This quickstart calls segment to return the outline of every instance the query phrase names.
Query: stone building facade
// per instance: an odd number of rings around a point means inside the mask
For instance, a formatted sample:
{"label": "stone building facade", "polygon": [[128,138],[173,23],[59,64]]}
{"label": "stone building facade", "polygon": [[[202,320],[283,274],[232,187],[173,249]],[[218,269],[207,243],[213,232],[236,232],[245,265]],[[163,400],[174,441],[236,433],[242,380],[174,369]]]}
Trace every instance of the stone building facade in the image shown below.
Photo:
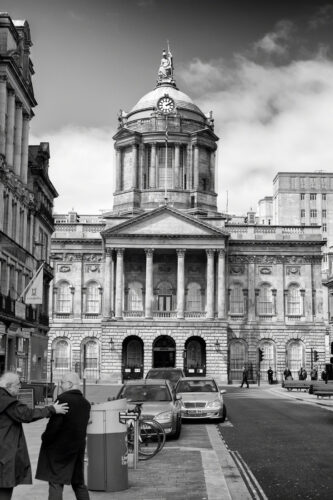
{"label": "stone building facade", "polygon": [[[32,84],[33,66],[30,57],[31,38],[29,26],[26,21],[13,21],[7,13],[0,13],[0,258],[0,374],[5,370],[18,370],[24,379],[30,381],[47,380],[48,312],[48,299],[49,283],[53,277],[52,269],[49,262],[51,236],[54,230],[52,213],[53,201],[57,193],[48,176],[49,160],[49,146],[47,142],[36,146],[29,146],[29,123],[34,115],[33,109],[36,105]],[[34,307],[25,303],[20,296],[42,262],[44,265],[43,283],[44,291],[44,303]]]}
{"label": "stone building facade", "polygon": [[[321,274],[321,248],[323,244],[320,227],[262,224],[257,226],[250,216],[245,224],[233,224],[229,217],[217,211],[215,185],[215,154],[218,138],[215,134],[212,113],[205,114],[175,85],[171,57],[167,69],[162,57],[156,88],[141,98],[129,113],[120,111],[118,131],[114,137],[116,154],[116,183],[113,211],[99,216],[81,216],[75,213],[55,216],[55,232],[52,238],[52,260],[55,274],[50,311],[52,317],[49,346],[53,378],[58,379],[65,370],[74,369],[91,381],[116,380],[143,376],[153,366],[175,366],[183,368],[187,375],[208,374],[225,383],[239,381],[243,364],[249,367],[251,379],[257,380],[259,367],[265,379],[269,365],[278,380],[287,364],[296,377],[300,366],[310,367],[313,347],[320,353],[320,361],[324,363],[328,355],[325,349],[326,327]],[[264,351],[264,361],[259,365],[258,348]]]}

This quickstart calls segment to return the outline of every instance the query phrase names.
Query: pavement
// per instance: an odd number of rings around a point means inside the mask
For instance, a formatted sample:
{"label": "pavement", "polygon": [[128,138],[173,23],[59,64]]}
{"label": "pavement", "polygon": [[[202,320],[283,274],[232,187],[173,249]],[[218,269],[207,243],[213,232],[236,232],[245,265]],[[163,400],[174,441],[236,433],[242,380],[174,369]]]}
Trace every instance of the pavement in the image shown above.
{"label": "pavement", "polygon": [[[168,440],[162,451],[148,461],[139,461],[135,470],[129,455],[128,480],[129,486],[126,490],[115,492],[102,492],[90,491],[90,500],[249,500],[257,497],[244,481],[241,468],[230,454],[221,436],[224,426],[231,425],[228,421],[218,426],[213,423],[196,422],[183,424],[181,436],[178,440]],[[271,385],[264,384],[259,387],[250,385],[250,393],[252,388],[269,396],[293,398],[305,404],[316,405],[333,412],[333,398],[322,399],[303,391],[288,391],[279,385]],[[23,426],[27,442],[34,476],[40,444],[40,437],[48,420],[44,419]],[[12,500],[47,500],[48,486],[46,482],[33,479],[33,485],[21,485],[15,488]],[[87,387],[87,398],[96,403],[107,400],[106,395],[111,396],[115,394],[117,387],[103,386]],[[76,500],[70,486],[65,486],[63,500]],[[228,392],[228,386],[224,387]]]}

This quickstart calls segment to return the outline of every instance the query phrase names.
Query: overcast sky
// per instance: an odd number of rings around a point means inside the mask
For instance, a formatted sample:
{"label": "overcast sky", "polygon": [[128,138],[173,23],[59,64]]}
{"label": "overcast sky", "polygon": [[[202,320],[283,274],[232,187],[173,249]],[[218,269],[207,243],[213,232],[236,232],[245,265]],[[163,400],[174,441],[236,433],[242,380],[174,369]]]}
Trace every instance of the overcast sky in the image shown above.
{"label": "overcast sky", "polygon": [[9,13],[13,19],[26,19],[30,25],[33,44],[31,56],[35,70],[33,81],[36,98],[38,102],[32,122],[30,143],[49,142],[51,151],[50,177],[60,195],[55,204],[55,213],[67,212],[73,208],[81,213],[97,213],[101,210],[111,208],[114,188],[114,151],[112,138],[117,126],[117,112],[121,108],[128,112],[141,97],[155,87],[161,53],[169,39],[174,58],[176,82],[180,90],[188,94],[205,114],[212,109],[215,120],[215,132],[220,138],[217,159],[217,185],[219,209],[226,210],[226,191],[230,213],[243,214],[251,207],[255,209],[259,199],[272,194],[272,181],[278,171],[333,171],[333,2],[317,0],[58,0],[1,0],[1,10]]}

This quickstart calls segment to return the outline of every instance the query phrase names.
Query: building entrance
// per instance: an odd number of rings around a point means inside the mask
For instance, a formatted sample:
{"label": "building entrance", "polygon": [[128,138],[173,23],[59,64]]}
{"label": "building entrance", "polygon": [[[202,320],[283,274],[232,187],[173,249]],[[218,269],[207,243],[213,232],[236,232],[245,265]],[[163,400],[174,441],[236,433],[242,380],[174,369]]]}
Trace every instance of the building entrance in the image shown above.
{"label": "building entrance", "polygon": [[162,336],[155,340],[153,347],[153,368],[166,367],[175,367],[175,362],[176,348],[174,340],[170,337],[166,336]]}

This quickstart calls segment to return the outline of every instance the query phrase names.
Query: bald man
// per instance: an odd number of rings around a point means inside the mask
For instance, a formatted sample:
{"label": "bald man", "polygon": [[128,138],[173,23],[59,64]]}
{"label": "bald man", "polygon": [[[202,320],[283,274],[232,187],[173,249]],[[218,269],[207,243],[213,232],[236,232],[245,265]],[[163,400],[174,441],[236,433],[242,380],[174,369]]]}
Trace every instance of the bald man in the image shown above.
{"label": "bald man", "polygon": [[62,393],[58,398],[60,403],[67,402],[69,407],[68,413],[56,419],[52,416],[42,436],[42,443],[39,456],[36,474],[37,479],[48,481],[49,485],[49,493],[48,500],[63,500],[63,484],[71,484],[77,500],[89,500],[89,493],[84,481],[84,456],[86,440],[86,433],[90,412],[90,403],[84,398],[80,388],[80,381],[78,375],[72,371],[63,375],[61,382]]}

